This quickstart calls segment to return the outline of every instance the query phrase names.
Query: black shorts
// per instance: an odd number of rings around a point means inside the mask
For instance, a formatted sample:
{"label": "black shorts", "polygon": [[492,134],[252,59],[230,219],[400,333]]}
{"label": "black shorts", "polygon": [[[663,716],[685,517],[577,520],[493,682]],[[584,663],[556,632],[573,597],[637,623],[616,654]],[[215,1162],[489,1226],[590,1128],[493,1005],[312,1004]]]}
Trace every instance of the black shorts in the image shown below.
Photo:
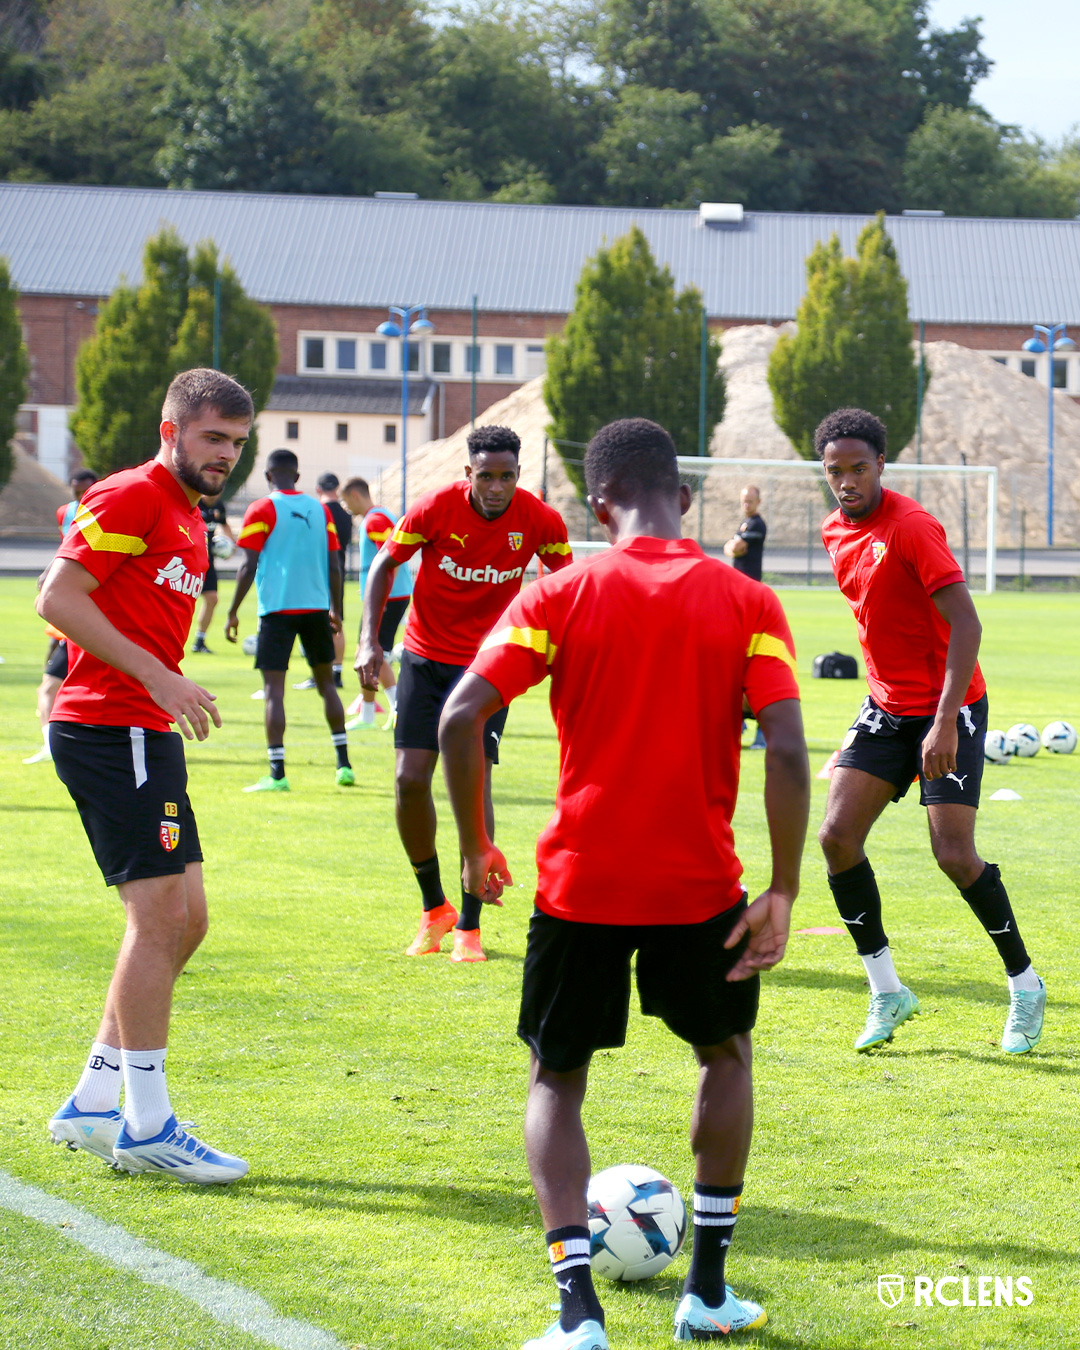
{"label": "black shorts", "polygon": [[[467,670],[466,666],[432,661],[405,650],[400,664],[394,748],[438,751],[438,726],[442,710],[451,692]],[[486,758],[496,765],[499,761],[499,748],[509,710],[505,707],[495,712],[487,721],[484,728],[484,750]]]}
{"label": "black shorts", "polygon": [[636,977],[642,1014],[661,1018],[673,1033],[694,1046],[713,1046],[754,1028],[761,982],[757,975],[734,983],[724,978],[746,947],[746,937],[728,951],[722,945],[746,907],[745,900],[702,923],[682,925],[629,926],[577,923],[534,910],[529,926],[518,1033],[548,1070],[566,1073],[587,1063],[596,1050],[624,1045],[629,1008],[631,955],[637,950]]}
{"label": "black shorts", "polygon": [[68,671],[68,653],[65,639],[55,643],[47,659],[44,669],[45,674],[54,678],[62,680],[66,678]]}
{"label": "black shorts", "polygon": [[334,659],[334,640],[328,611],[307,611],[298,613],[274,612],[261,616],[256,648],[255,668],[264,671],[287,671],[296,637],[300,637],[308,664],[312,667],[323,664],[332,664]]}
{"label": "black shorts", "polygon": [[187,771],[181,734],[136,728],[91,726],[55,720],[50,727],[50,743],[57,772],[76,805],[106,886],[139,879],[183,873],[188,863],[203,860],[196,822],[187,794]]}
{"label": "black shorts", "polygon": [[410,602],[411,596],[387,599],[378,630],[378,641],[384,652],[388,654],[395,644],[396,634]]}
{"label": "black shorts", "polygon": [[201,593],[218,592],[218,577],[216,569],[216,565],[215,556],[212,549],[208,547],[208,569],[205,575]]}
{"label": "black shorts", "polygon": [[917,777],[920,783],[920,801],[921,805],[960,804],[978,808],[984,763],[984,746],[988,715],[988,702],[985,693],[977,702],[961,708],[958,718],[957,772],[929,781],[924,778],[922,767],[922,742],[935,721],[933,715],[905,716],[888,714],[868,695],[864,701],[858,716],[845,737],[836,766],[859,769],[894,785],[897,790],[893,800],[901,800]]}

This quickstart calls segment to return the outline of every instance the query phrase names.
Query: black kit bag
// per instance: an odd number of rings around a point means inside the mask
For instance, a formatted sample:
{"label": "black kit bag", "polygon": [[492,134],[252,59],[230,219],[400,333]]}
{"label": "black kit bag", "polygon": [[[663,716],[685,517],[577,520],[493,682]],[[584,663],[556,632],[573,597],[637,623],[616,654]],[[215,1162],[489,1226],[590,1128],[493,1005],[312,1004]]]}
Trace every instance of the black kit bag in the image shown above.
{"label": "black kit bag", "polygon": [[858,679],[858,665],[855,657],[838,652],[833,652],[826,654],[820,654],[814,658],[812,670],[813,677],[818,678],[845,679]]}

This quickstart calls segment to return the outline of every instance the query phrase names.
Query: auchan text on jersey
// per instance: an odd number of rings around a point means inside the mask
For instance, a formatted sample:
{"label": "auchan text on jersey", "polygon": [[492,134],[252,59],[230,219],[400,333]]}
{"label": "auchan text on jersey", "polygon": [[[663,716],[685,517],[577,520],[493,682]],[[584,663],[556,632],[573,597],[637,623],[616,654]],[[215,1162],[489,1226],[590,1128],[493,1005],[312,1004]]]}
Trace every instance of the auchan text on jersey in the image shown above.
{"label": "auchan text on jersey", "polygon": [[439,565],[439,569],[461,581],[494,584],[499,584],[522,576],[523,570],[520,566],[512,569],[501,571],[491,566],[469,568],[456,565],[450,557],[444,555]]}

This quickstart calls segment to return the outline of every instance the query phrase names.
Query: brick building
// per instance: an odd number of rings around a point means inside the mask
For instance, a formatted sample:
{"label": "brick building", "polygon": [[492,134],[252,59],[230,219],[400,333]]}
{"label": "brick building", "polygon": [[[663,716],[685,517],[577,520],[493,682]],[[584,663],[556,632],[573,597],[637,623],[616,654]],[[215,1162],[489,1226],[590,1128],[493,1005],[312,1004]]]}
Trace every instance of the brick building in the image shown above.
{"label": "brick building", "polygon": [[[75,352],[92,330],[97,306],[122,278],[138,281],[145,240],[169,223],[189,246],[212,238],[251,296],[270,306],[277,324],[281,356],[278,379],[259,426],[264,451],[283,443],[297,450],[307,482],[324,469],[369,475],[401,454],[401,342],[376,334],[391,305],[424,304],[436,332],[410,349],[409,445],[448,435],[486,407],[544,369],[544,342],[565,320],[583,263],[602,245],[638,225],[679,286],[697,285],[715,327],[792,319],[804,291],[806,258],[816,242],[835,233],[851,255],[866,216],[744,212],[737,206],[703,205],[697,212],[422,201],[407,197],[341,198],[0,183],[0,254],[10,261],[32,363],[31,393],[23,413],[24,438],[43,464],[64,477],[74,451],[67,434]],[[1053,360],[1021,351],[1033,323],[1080,322],[1080,222],[946,218],[923,213],[889,218],[887,225],[908,283],[913,333],[981,349],[1011,367],[1080,397],[1080,354],[1060,353]]]}

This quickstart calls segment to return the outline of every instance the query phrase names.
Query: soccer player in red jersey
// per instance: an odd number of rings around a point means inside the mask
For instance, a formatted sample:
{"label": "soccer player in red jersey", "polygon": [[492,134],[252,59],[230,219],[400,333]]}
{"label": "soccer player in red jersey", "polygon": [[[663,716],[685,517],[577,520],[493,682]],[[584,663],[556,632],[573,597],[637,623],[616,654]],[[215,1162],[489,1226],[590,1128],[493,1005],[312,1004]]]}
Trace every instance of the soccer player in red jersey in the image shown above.
{"label": "soccer player in red jersey", "polygon": [[[463,889],[460,916],[444,895],[436,849],[436,821],[431,782],[438,756],[438,722],[444,703],[500,614],[521,586],[524,569],[535,554],[552,571],[572,561],[564,522],[558,513],[518,485],[520,440],[510,428],[486,425],[469,433],[466,478],[423,496],[400,520],[370,567],[357,663],[362,685],[374,689],[384,653],[377,632],[396,568],[421,549],[421,563],[406,628],[399,676],[396,726],[396,815],[399,834],[421,890],[424,915],[407,955],[438,953],[443,935],[456,925],[452,961],[485,961],[480,939],[480,900]],[[485,798],[490,831],[494,831],[490,781],[506,719],[506,709],[497,709],[485,731]]]}
{"label": "soccer player in red jersey", "polygon": [[831,778],[826,817],[819,833],[834,899],[864,964],[871,990],[868,1018],[854,1048],[865,1051],[891,1040],[896,1027],[920,1010],[917,998],[897,977],[882,920],[880,894],[864,846],[871,828],[888,803],[902,798],[916,776],[927,811],[931,845],[937,864],[958,889],[995,944],[1007,974],[1011,1002],[1001,1045],[1009,1053],[1026,1053],[1038,1043],[1043,1023],[1046,988],[1032,967],[997,866],[978,856],[974,835],[983,766],[987,710],[986,686],[977,661],[982,626],[941,524],[913,500],[882,487],[887,432],[881,420],[860,409],[840,409],[824,419],[815,432],[815,449],[840,508],[826,518],[821,531],[839,587],[855,613],[870,692],[846,737]]}
{"label": "soccer player in red jersey", "polygon": [[68,635],[70,670],[53,707],[51,737],[57,772],[75,802],[106,885],[116,885],[126,913],[126,928],[95,1042],[76,1089],[48,1124],[54,1141],[89,1151],[127,1172],[158,1171],[188,1182],[228,1182],[247,1173],[247,1162],[209,1147],[177,1125],[163,1072],[174,980],[207,933],[207,910],[197,826],[188,797],[182,738],[171,727],[202,741],[221,722],[211,694],[181,674],[179,665],[207,565],[205,531],[197,504],[201,496],[220,492],[245,443],[254,414],[249,392],[216,370],[191,370],[173,379],[163,405],[158,456],[137,467],[110,475],[87,492],[40,591],[38,612]]}
{"label": "soccer player in red jersey", "polygon": [[[611,551],[539,581],[520,594],[495,626],[444,710],[439,738],[469,891],[496,904],[509,877],[505,859],[491,841],[483,804],[482,728],[493,713],[550,674],[550,701],[561,750],[555,814],[538,839],[536,905],[529,927],[518,1034],[532,1049],[525,1146],[560,1296],[560,1319],[525,1350],[605,1350],[604,1315],[592,1285],[586,1203],[591,1161],[580,1115],[592,1053],[625,1043],[633,951],[641,1006],[692,1046],[701,1072],[690,1134],[696,1164],[693,1259],[674,1322],[676,1340],[706,1339],[766,1323],[764,1310],[725,1287],[724,1263],[737,1215],[752,1132],[751,1030],[756,1018],[760,971],[779,963],[785,949],[808,815],[809,777],[790,630],[775,594],[681,538],[681,517],[691,505],[690,489],[680,485],[672,438],[656,423],[634,418],[605,426],[587,448],[585,468],[589,504],[613,543]],[[748,906],[730,824],[738,790],[740,735],[744,706],[757,718],[767,737],[765,799],[773,859],[770,886]],[[654,718],[655,681],[673,649],[680,652],[680,688],[688,717],[678,725]]]}

